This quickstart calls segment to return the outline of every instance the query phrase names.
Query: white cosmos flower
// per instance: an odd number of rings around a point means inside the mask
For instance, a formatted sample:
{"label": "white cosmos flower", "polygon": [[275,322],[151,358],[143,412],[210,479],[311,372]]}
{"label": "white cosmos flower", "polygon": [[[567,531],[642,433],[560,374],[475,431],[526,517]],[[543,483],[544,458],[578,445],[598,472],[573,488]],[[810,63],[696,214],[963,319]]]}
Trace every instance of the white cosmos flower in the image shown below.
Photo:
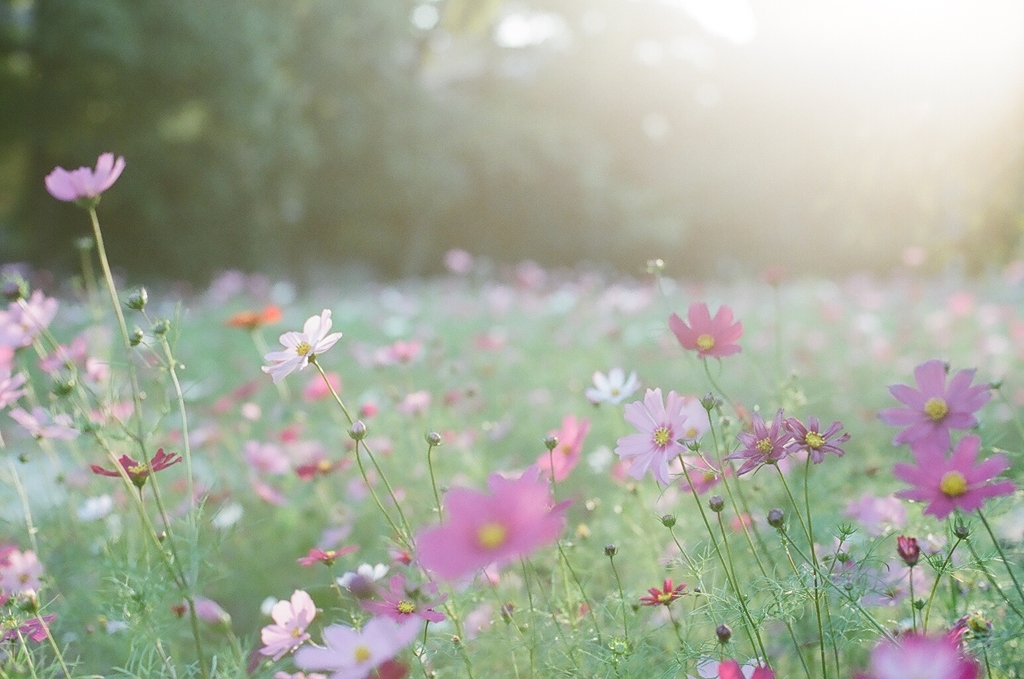
{"label": "white cosmos flower", "polygon": [[271,375],[275,384],[296,369],[302,369],[309,363],[310,359],[330,349],[343,335],[339,332],[328,334],[332,326],[331,311],[325,309],[320,316],[312,316],[305,322],[302,332],[286,332],[280,336],[280,341],[285,350],[267,353],[264,358],[272,364],[261,367],[263,371]]}
{"label": "white cosmos flower", "polygon": [[616,367],[610,370],[607,376],[598,371],[594,373],[593,380],[595,387],[587,389],[585,394],[588,399],[596,405],[603,402],[618,404],[638,390],[639,384],[635,371],[626,378],[623,369]]}

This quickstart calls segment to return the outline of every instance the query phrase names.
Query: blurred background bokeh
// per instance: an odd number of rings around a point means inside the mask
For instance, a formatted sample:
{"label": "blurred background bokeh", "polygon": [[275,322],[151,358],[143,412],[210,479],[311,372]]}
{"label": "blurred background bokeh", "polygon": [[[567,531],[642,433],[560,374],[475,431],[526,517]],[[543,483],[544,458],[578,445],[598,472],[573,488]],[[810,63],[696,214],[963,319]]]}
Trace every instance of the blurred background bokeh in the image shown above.
{"label": "blurred background bokeh", "polygon": [[41,179],[55,166],[91,165],[104,150],[126,157],[127,170],[99,208],[111,256],[120,269],[140,280],[204,280],[221,269],[260,271],[306,281],[334,275],[415,276],[436,273],[446,250],[458,247],[499,262],[532,259],[548,267],[588,262],[636,272],[652,256],[666,259],[671,274],[697,277],[758,273],[776,264],[796,273],[842,275],[857,269],[884,271],[900,266],[908,247],[928,267],[980,271],[1016,256],[1024,225],[1024,4],[1016,0],[783,0],[85,0],[0,0],[0,261],[22,260],[60,272],[76,269],[75,239],[88,233],[84,214],[47,196]]}

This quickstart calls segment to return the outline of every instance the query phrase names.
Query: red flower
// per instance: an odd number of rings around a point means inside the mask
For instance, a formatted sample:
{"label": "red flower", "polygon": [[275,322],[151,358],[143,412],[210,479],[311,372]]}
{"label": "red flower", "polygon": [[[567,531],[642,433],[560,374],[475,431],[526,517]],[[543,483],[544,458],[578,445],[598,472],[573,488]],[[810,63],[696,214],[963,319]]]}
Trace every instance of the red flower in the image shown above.
{"label": "red flower", "polygon": [[346,546],[338,549],[326,550],[316,547],[310,549],[307,555],[297,560],[302,566],[309,566],[321,562],[328,566],[333,565],[334,561],[341,556],[357,551],[358,546]]}
{"label": "red flower", "polygon": [[251,331],[263,326],[279,322],[282,316],[280,308],[272,304],[268,304],[259,312],[250,310],[242,311],[235,314],[228,318],[225,322],[226,326],[241,328]]}
{"label": "red flower", "polygon": [[686,585],[683,584],[673,587],[673,582],[669,577],[664,581],[662,589],[654,588],[649,588],[649,596],[639,597],[643,606],[652,606],[663,605],[667,606],[677,599],[683,596]]}
{"label": "red flower", "polygon": [[[155,473],[182,461],[181,456],[176,454],[165,454],[162,447],[151,460],[149,467],[143,462],[137,461],[127,455],[122,455],[119,462],[135,486],[140,489],[145,485],[151,472]],[[97,474],[110,477],[120,477],[119,472],[106,469],[97,465],[91,465],[91,470]]]}
{"label": "red flower", "polygon": [[897,553],[907,566],[915,566],[919,560],[921,551],[920,547],[916,538],[903,536],[897,537]]}

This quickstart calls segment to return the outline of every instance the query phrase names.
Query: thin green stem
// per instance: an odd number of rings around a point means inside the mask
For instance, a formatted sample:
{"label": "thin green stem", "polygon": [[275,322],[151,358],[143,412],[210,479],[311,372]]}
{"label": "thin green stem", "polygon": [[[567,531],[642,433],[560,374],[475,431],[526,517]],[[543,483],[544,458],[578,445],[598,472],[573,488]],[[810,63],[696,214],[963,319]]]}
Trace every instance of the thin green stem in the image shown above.
{"label": "thin green stem", "polygon": [[981,510],[978,508],[977,513],[999,555],[1002,562],[1018,594],[1024,602],[1024,592],[1001,546],[990,525]]}
{"label": "thin green stem", "polygon": [[936,577],[930,592],[925,609],[924,619],[922,625],[922,632],[926,634],[928,630],[928,625],[930,613],[937,589],[943,575],[951,562],[953,554],[961,542],[963,538],[957,537],[957,539],[950,549],[940,568],[936,571]]}
{"label": "thin green stem", "polygon": [[35,611],[35,616],[45,633],[49,644],[54,653],[57,660],[66,679],[71,679],[71,675],[63,656],[53,637],[51,630],[41,616],[38,611]]}
{"label": "thin green stem", "polygon": [[804,496],[808,538],[812,557],[815,561],[815,574],[813,582],[813,595],[819,635],[819,642],[823,676],[827,678],[825,642],[823,623],[821,611],[821,592],[818,573],[819,569],[816,552],[814,545],[813,526],[809,493],[809,481],[811,465],[811,455],[808,454],[805,466],[804,481]]}
{"label": "thin green stem", "polygon": [[1013,603],[1006,595],[998,583],[985,563],[980,557],[975,549],[971,540],[967,539],[965,541],[974,559],[975,563],[982,572],[988,582],[1006,603],[1011,610],[1020,618],[1024,620],[1024,615]]}
{"label": "thin green stem", "polygon": [[174,387],[180,417],[182,446],[186,467],[186,489],[188,496],[188,505],[190,516],[193,512],[195,504],[194,478],[193,473],[187,414],[183,394],[176,370],[176,362],[165,334],[161,334],[160,338],[169,373]]}
{"label": "thin green stem", "polygon": [[629,636],[626,611],[626,603],[620,577],[614,562],[614,553],[610,550],[606,550],[616,581],[620,597],[620,604],[622,615],[624,638],[628,647],[629,644]]}
{"label": "thin green stem", "polygon": [[443,521],[443,511],[436,481],[436,477],[432,460],[432,452],[435,447],[434,445],[428,442],[428,449],[427,454],[428,468],[430,476],[432,488],[437,508],[439,520]]}

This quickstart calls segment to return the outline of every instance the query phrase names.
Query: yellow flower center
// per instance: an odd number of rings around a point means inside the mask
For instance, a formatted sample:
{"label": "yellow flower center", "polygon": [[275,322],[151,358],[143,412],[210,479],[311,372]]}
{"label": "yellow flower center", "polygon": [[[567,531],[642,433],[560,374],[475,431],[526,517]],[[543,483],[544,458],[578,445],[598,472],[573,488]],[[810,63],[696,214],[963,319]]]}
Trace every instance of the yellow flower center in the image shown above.
{"label": "yellow flower center", "polygon": [[619,396],[621,391],[617,388],[614,387],[610,389],[610,394],[613,396]]}
{"label": "yellow flower center", "polygon": [[940,483],[940,491],[948,497],[953,498],[959,497],[963,495],[967,492],[967,483],[966,479],[962,473],[958,471],[950,471],[942,476]]}
{"label": "yellow flower center", "polygon": [[302,341],[294,348],[298,356],[305,356],[310,352],[312,348],[310,344],[306,341]]}
{"label": "yellow flower center", "polygon": [[30,579],[30,575],[27,573],[22,573],[18,578],[19,582],[23,584],[27,583]]}
{"label": "yellow flower center", "polygon": [[947,404],[942,398],[928,398],[924,406],[924,412],[931,420],[937,422],[944,418],[948,414],[949,410]]}
{"label": "yellow flower center", "polygon": [[771,440],[768,438],[764,438],[757,441],[755,446],[758,451],[762,454],[767,455],[771,452],[773,448]]}
{"label": "yellow flower center", "polygon": [[363,663],[371,659],[372,655],[370,649],[365,646],[360,645],[356,647],[353,652],[354,658],[357,663]]}
{"label": "yellow flower center", "polygon": [[710,483],[715,480],[716,480],[717,476],[716,471],[708,470],[703,472],[703,478],[706,483]]}
{"label": "yellow flower center", "polygon": [[819,433],[811,431],[806,434],[805,441],[808,446],[813,449],[817,449],[824,445],[825,441],[823,437]]}
{"label": "yellow flower center", "polygon": [[291,635],[294,638],[298,638],[302,635],[303,631],[301,628],[297,627],[292,630]]}
{"label": "yellow flower center", "polygon": [[502,545],[505,541],[507,536],[507,532],[504,526],[496,522],[489,522],[480,527],[477,532],[478,544],[485,549],[492,550]]}
{"label": "yellow flower center", "polygon": [[401,600],[397,605],[397,609],[399,613],[405,614],[409,614],[414,613],[416,609],[415,605],[411,602],[407,600]]}
{"label": "yellow flower center", "polygon": [[669,592],[662,592],[657,597],[658,602],[664,604],[670,603],[673,599],[673,593]]}
{"label": "yellow flower center", "polygon": [[145,464],[140,464],[136,465],[129,466],[126,470],[129,476],[139,476],[147,474],[148,470]]}
{"label": "yellow flower center", "polygon": [[715,345],[715,338],[709,334],[701,334],[697,339],[696,343],[699,349],[705,352],[711,350]]}
{"label": "yellow flower center", "polygon": [[671,430],[666,427],[660,427],[654,431],[653,441],[657,447],[664,447],[668,445],[672,438]]}

